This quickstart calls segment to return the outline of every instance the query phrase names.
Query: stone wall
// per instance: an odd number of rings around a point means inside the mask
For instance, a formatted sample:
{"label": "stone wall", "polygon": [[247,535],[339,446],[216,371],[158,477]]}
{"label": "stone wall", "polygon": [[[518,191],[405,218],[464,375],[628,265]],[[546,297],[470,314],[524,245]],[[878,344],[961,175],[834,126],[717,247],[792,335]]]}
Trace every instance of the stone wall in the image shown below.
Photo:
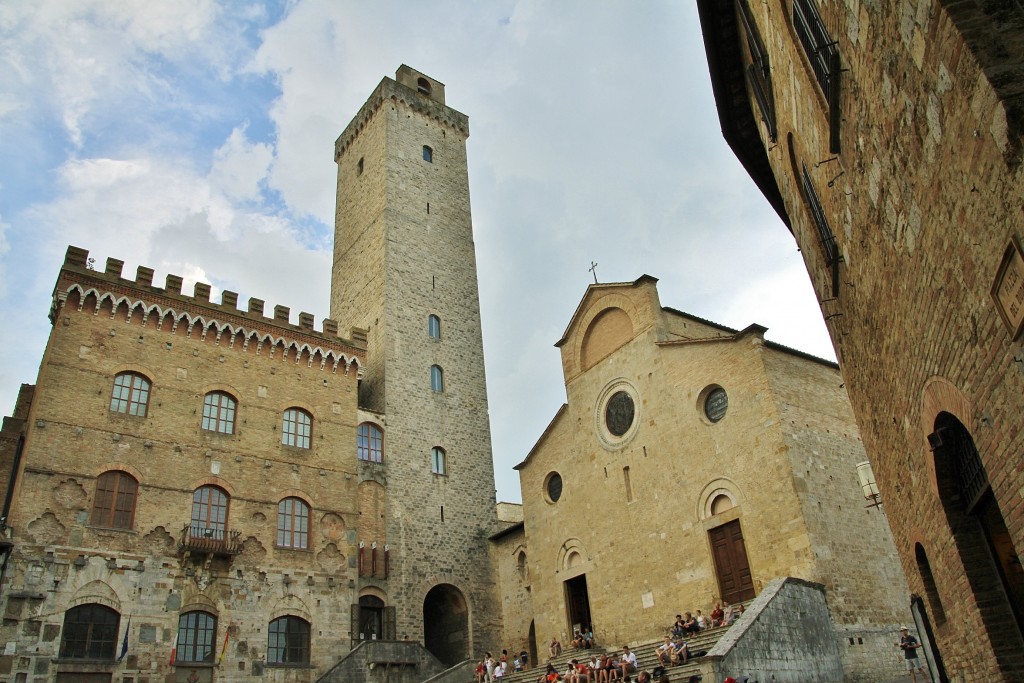
{"label": "stone wall", "polygon": [[[180,613],[198,609],[216,615],[215,656],[224,668],[217,677],[232,681],[259,674],[268,680],[312,680],[350,648],[350,608],[355,599],[355,533],[359,512],[356,490],[355,422],[359,365],[365,351],[334,336],[315,332],[306,317],[298,324],[262,318],[262,311],[237,312],[229,300],[219,306],[138,280],[121,279],[117,265],[100,274],[85,267],[85,253],[72,247],[56,286],[53,323],[30,409],[25,447],[9,522],[15,547],[4,578],[2,639],[14,648],[0,658],[0,670],[49,681],[55,671],[120,671],[130,676],[174,676],[169,660]],[[65,610],[86,603],[102,603],[119,613],[118,646],[127,628],[129,652],[123,663],[82,663],[58,658]],[[208,553],[183,544],[183,530],[192,518],[193,490],[206,485],[218,486],[229,496],[225,540]],[[99,475],[113,470],[126,473],[139,482],[133,517],[128,529],[96,525],[91,515]],[[311,666],[299,671],[266,663],[269,621],[287,614],[311,623]],[[143,374],[151,384],[145,417],[113,412],[110,407],[115,375],[125,370]],[[277,540],[279,502],[288,496],[304,501],[311,509],[306,548],[283,547]],[[233,433],[218,433],[202,429],[203,398],[210,391],[225,391],[238,400]],[[298,406],[313,416],[310,448],[282,446],[282,413]]]}
{"label": "stone wall", "polygon": [[[992,292],[1008,245],[1024,236],[1020,197],[1024,195],[1021,156],[1024,43],[1024,12],[1018,3],[922,2],[814,2],[841,59],[837,151],[830,149],[829,106],[791,21],[793,1],[745,3],[767,50],[778,138],[771,141],[766,125],[757,123],[758,148],[766,155],[824,313],[912,592],[929,596],[929,611],[948,674],[974,680],[1024,677],[1024,640],[986,547],[974,541],[983,536],[980,518],[958,512],[964,506],[954,484],[944,490],[939,486],[948,453],[934,452],[927,439],[944,413],[958,420],[976,446],[993,493],[994,516],[1006,524],[998,549],[1018,616],[1024,603],[1024,573],[1019,570],[1024,538],[1023,473],[1017,464],[1024,445],[1024,379],[1021,340],[1003,321]],[[745,57],[741,28],[730,45],[714,43],[721,37],[720,4],[701,3],[710,55]],[[801,177],[805,167],[841,259],[835,279]],[[724,122],[736,120],[736,107],[719,97]],[[726,79],[725,60],[715,62],[716,79]],[[758,119],[761,111],[748,89],[749,105]],[[734,142],[750,130],[728,132]]]}

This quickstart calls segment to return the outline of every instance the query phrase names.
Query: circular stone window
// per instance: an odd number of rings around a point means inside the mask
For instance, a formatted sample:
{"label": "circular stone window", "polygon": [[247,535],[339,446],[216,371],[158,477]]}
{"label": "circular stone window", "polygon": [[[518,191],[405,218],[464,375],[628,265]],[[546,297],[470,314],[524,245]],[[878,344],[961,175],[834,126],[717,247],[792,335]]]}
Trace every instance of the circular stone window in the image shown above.
{"label": "circular stone window", "polygon": [[716,423],[723,419],[728,409],[728,396],[725,390],[719,386],[714,386],[704,391],[703,411],[706,418],[712,423]]}
{"label": "circular stone window", "polygon": [[605,423],[608,430],[614,437],[622,437],[632,425],[635,415],[635,406],[632,397],[625,391],[616,391],[606,403],[605,416]]}
{"label": "circular stone window", "polygon": [[544,486],[544,491],[548,502],[553,503],[557,502],[560,498],[562,494],[563,482],[560,474],[556,472],[551,472],[546,478]]}

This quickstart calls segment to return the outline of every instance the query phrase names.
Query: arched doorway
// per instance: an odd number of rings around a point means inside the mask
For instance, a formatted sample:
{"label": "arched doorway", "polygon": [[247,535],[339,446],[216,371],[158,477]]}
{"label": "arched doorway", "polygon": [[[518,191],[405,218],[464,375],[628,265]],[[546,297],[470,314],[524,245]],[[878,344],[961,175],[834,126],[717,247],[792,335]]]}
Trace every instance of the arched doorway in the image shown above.
{"label": "arched doorway", "polygon": [[386,606],[384,600],[379,597],[367,594],[359,597],[358,602],[352,605],[351,639],[353,647],[361,641],[368,640],[395,640],[395,608],[391,606]]}
{"label": "arched doorway", "polygon": [[971,589],[997,659],[1005,672],[1016,667],[1012,662],[1019,660],[1024,651],[1024,571],[972,436],[958,418],[948,412],[940,412],[935,419],[935,431],[928,437],[934,453],[935,473],[943,508]]}
{"label": "arched doorway", "polygon": [[469,624],[467,604],[460,590],[449,584],[441,584],[434,587],[427,593],[423,606],[424,646],[446,666],[451,666],[469,658]]}

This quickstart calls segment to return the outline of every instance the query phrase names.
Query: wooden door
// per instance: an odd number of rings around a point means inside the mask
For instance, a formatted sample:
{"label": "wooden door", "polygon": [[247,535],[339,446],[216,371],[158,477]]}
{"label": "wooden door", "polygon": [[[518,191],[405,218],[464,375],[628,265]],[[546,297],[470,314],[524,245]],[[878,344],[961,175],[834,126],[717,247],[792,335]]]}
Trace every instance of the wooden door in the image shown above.
{"label": "wooden door", "polygon": [[753,598],[755,593],[739,520],[736,520],[710,530],[709,535],[722,600],[732,603],[745,601]]}

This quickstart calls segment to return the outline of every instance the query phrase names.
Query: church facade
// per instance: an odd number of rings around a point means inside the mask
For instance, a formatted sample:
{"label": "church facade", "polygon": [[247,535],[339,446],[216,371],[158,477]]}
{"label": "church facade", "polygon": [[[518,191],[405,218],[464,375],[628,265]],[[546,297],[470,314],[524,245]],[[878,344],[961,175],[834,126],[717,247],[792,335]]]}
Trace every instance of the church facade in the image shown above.
{"label": "church facade", "polygon": [[[750,601],[771,579],[793,576],[823,584],[847,680],[879,680],[899,675],[901,663],[892,638],[909,615],[907,590],[883,511],[866,506],[856,467],[866,459],[836,364],[764,340],[765,328],[753,325],[740,332],[660,305],[655,279],[646,275],[633,282],[590,285],[558,345],[568,398],[518,469],[522,480],[523,529],[500,539],[507,563],[522,567],[514,581],[528,586],[536,645],[545,654],[552,636],[567,644],[574,630],[591,627],[599,643],[608,647],[660,639],[679,613],[701,609],[707,616],[716,603]],[[514,584],[502,592],[510,602],[518,595]]]}
{"label": "church facade", "polygon": [[466,166],[468,118],[444,103],[444,85],[403,65],[393,79],[385,78],[337,141],[338,203],[330,317],[315,327],[313,316],[276,305],[270,316],[257,298],[239,310],[237,294],[225,290],[215,302],[206,283],[182,293],[182,279],[170,274],[161,286],[145,266],[128,278],[116,258],[97,271],[85,250],[71,246],[57,278],[50,317],[53,326],[34,387],[26,387],[0,438],[0,452],[11,473],[4,518],[0,677],[12,681],[229,681],[233,680],[314,681],[364,641],[416,641],[448,666],[500,641],[500,618],[494,573],[488,563],[464,563],[468,556],[486,558],[497,523]]}
{"label": "church facade", "polygon": [[828,0],[773,0],[769,2],[699,0],[698,5],[716,101],[725,139],[795,237],[817,292],[913,595],[915,618],[936,680],[1024,680],[1024,522],[1022,454],[1024,450],[1024,348],[1024,218],[1020,199],[1024,194],[1024,9],[1019,2],[843,2]]}

